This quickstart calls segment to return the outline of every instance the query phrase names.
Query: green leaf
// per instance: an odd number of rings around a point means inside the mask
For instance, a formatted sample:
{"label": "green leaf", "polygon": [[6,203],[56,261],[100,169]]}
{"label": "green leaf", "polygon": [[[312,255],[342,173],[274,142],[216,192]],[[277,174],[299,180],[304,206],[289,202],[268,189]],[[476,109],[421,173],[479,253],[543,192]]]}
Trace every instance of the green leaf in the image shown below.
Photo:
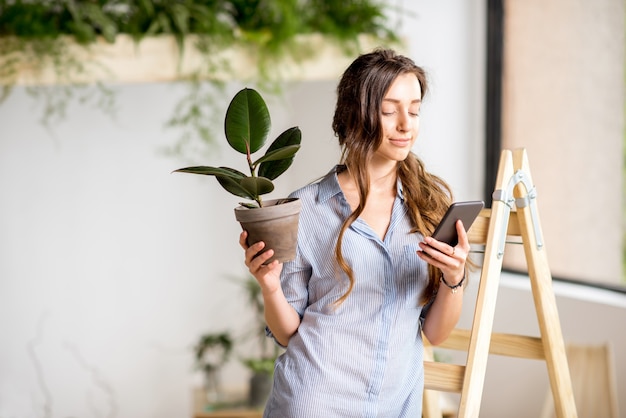
{"label": "green leaf", "polygon": [[262,373],[266,374],[270,376],[273,375],[274,368],[275,362],[275,358],[262,358],[258,359],[252,358],[247,359],[243,360],[244,365],[254,372],[257,373]]}
{"label": "green leaf", "polygon": [[230,103],[226,112],[224,127],[227,140],[231,147],[237,151],[244,154],[253,153],[257,151],[264,145],[271,127],[271,121],[269,111],[266,104],[261,96],[256,90],[248,88],[244,88],[235,95]]}
{"label": "green leaf", "polygon": [[209,175],[226,177],[230,177],[239,180],[242,178],[246,177],[246,175],[236,170],[224,167],[197,166],[193,166],[175,170],[174,172],[193,173],[191,174]]}
{"label": "green leaf", "polygon": [[259,208],[259,207],[258,203],[240,202],[239,204],[244,207],[248,208],[249,209],[254,209]]}
{"label": "green leaf", "polygon": [[152,0],[138,0],[138,2],[141,7],[146,13],[149,16],[153,16],[155,12]]}
{"label": "green leaf", "polygon": [[157,23],[159,32],[170,34],[173,33],[171,22],[169,16],[164,12],[162,11],[157,14],[154,22],[152,23]]}
{"label": "green leaf", "polygon": [[179,172],[214,176],[220,185],[227,191],[233,195],[253,200],[255,200],[257,196],[253,190],[251,191],[241,185],[242,181],[247,178],[245,174],[234,169],[226,167],[194,166],[176,170],[173,172]]}
{"label": "green leaf", "polygon": [[255,165],[260,163],[259,170],[259,175],[273,180],[282,174],[290,167],[293,162],[293,157],[300,147],[301,137],[301,130],[297,127],[292,127],[281,134],[270,146],[267,151],[265,156],[257,161]]}
{"label": "green leaf", "polygon": [[252,164],[254,166],[267,162],[279,161],[281,160],[292,159],[292,158],[300,148],[300,145],[291,145],[286,147],[274,150],[275,151],[268,152],[262,157]]}
{"label": "green leaf", "polygon": [[179,33],[183,34],[187,34],[189,31],[188,21],[190,17],[189,9],[184,5],[175,3],[171,5],[171,19]]}
{"label": "green leaf", "polygon": [[225,190],[234,195],[237,196],[252,200],[255,200],[256,196],[250,192],[241,185],[239,180],[229,176],[225,176],[217,175],[216,178],[219,183]]}
{"label": "green leaf", "polygon": [[281,148],[292,145],[299,145],[301,142],[301,130],[297,127],[293,127],[286,130],[277,137],[268,148],[268,152]]}
{"label": "green leaf", "polygon": [[93,28],[88,24],[83,21],[75,21],[77,22],[72,22],[67,25],[73,30],[73,33],[77,41],[80,43],[86,44],[92,42],[96,39],[96,34]]}
{"label": "green leaf", "polygon": [[258,196],[272,192],[274,190],[274,186],[272,182],[268,179],[263,177],[247,177],[240,180],[240,185],[249,192],[252,196]]}
{"label": "green leaf", "polygon": [[118,29],[116,23],[104,13],[101,7],[95,4],[88,3],[86,4],[81,4],[82,15],[96,27],[107,41],[107,42],[111,43],[115,42],[115,36],[117,35]]}

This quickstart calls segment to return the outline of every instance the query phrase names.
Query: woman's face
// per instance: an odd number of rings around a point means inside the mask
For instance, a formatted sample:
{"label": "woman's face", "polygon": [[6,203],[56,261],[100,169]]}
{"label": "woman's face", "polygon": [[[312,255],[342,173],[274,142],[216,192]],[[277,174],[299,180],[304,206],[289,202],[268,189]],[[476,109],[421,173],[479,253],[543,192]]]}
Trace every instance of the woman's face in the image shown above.
{"label": "woman's face", "polygon": [[379,148],[375,151],[374,158],[382,160],[403,161],[408,155],[417,137],[419,130],[419,113],[421,102],[421,88],[417,77],[411,73],[407,73],[398,76],[391,85],[383,100],[380,114],[383,138]]}

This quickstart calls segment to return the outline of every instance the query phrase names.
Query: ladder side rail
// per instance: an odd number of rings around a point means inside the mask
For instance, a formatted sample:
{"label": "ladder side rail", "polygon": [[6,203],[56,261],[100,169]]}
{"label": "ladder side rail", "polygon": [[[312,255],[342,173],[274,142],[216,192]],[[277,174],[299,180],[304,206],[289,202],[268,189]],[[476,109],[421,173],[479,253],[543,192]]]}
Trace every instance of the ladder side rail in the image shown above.
{"label": "ladder side rail", "polygon": [[[498,253],[501,245],[500,240],[504,239],[509,221],[510,207],[507,202],[493,199],[489,227],[476,304],[473,320],[463,387],[461,395],[458,418],[478,417],[481,403],[493,324],[500,275],[502,264],[502,258]],[[513,173],[512,153],[508,150],[504,150],[501,155],[496,183],[496,189],[505,190]]]}
{"label": "ladder side rail", "polygon": [[525,176],[525,181],[518,183],[514,190],[515,196],[518,202],[518,217],[529,273],[531,287],[542,339],[550,383],[554,399],[557,416],[563,418],[576,418],[577,414],[567,359],[566,351],[561,329],[555,297],[552,286],[552,278],[543,241],[538,212],[536,208],[536,197],[533,190],[527,190],[528,186],[533,184],[526,153],[524,149],[517,149],[514,154],[515,167],[523,172],[518,174]]}

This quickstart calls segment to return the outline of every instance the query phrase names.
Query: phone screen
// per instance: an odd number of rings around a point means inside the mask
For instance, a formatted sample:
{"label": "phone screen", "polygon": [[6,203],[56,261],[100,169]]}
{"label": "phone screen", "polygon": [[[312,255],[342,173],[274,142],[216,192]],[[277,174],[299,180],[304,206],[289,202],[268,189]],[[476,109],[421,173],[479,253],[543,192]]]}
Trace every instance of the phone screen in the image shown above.
{"label": "phone screen", "polygon": [[457,245],[458,239],[456,228],[456,221],[460,219],[463,223],[465,230],[468,231],[472,224],[484,206],[484,201],[463,201],[461,202],[455,202],[449,207],[433,234],[433,238],[453,246]]}

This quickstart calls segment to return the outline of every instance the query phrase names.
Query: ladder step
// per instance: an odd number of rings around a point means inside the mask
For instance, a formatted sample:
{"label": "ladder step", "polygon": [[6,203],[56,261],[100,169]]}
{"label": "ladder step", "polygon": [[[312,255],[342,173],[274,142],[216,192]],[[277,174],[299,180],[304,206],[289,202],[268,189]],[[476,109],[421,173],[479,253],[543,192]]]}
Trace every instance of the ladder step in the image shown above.
{"label": "ladder step", "polygon": [[462,392],[464,375],[466,366],[460,365],[429,361],[424,361],[425,389],[458,393]]}
{"label": "ladder step", "polygon": [[[545,356],[543,344],[541,338],[537,337],[519,335],[502,333],[492,333],[489,351],[490,354],[529,359],[545,360]],[[447,340],[442,343],[438,347],[467,352],[469,348],[469,343],[471,336],[471,331],[463,329],[454,329],[451,333]]]}
{"label": "ladder step", "polygon": [[[491,209],[486,208],[481,210],[478,216],[472,224],[468,232],[468,239],[471,244],[481,245],[485,245],[486,243],[489,230],[489,226],[491,213]],[[521,237],[521,231],[517,219],[517,212],[511,212],[509,216],[511,221],[508,223],[506,236],[517,237]]]}

